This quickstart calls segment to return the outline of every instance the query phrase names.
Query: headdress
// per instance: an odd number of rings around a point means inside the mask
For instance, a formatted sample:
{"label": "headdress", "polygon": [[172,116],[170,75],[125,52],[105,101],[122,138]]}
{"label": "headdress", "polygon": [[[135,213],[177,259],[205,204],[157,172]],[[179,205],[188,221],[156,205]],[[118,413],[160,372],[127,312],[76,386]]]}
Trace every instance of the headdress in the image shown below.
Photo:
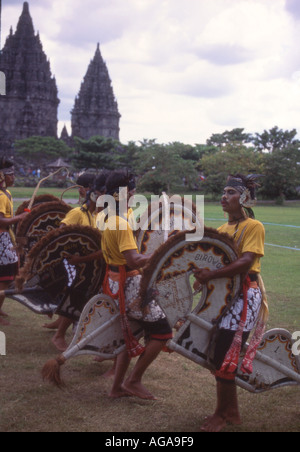
{"label": "headdress", "polygon": [[239,175],[240,174],[233,176],[229,176],[227,182],[226,187],[232,187],[241,193],[240,202],[243,207],[247,208],[251,208],[255,206],[257,201],[256,194],[256,190],[259,185],[256,181],[257,178],[262,176],[252,174],[247,176]]}
{"label": "headdress", "polygon": [[12,162],[4,157],[3,156],[0,160],[0,189],[4,190],[7,188],[6,185],[5,176],[14,174],[14,166]]}
{"label": "headdress", "polygon": [[256,181],[257,179],[263,176],[259,175],[253,174],[246,176],[239,174],[235,175],[231,175],[228,177],[226,187],[231,187],[237,190],[241,194],[240,198],[240,202],[241,206],[247,210],[249,215],[254,217],[254,213],[253,213],[252,209],[257,203],[256,190],[260,185]]}

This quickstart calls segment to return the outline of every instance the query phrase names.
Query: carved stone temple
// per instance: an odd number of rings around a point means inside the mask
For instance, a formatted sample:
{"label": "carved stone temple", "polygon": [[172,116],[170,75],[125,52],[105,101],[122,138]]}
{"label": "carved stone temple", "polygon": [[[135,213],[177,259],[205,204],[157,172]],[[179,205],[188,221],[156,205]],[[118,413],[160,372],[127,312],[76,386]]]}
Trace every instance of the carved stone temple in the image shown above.
{"label": "carved stone temple", "polygon": [[[19,19],[15,33],[11,28],[10,33],[0,54],[0,71],[4,73],[6,78],[6,95],[0,96],[0,151],[11,151],[15,141],[33,136],[57,137],[58,115],[58,108],[60,101],[58,97],[58,90],[55,77],[52,75],[49,61],[45,53],[38,33],[35,33],[28,2],[24,2],[22,14]],[[98,43],[95,55],[89,66],[76,99],[71,115],[72,131],[71,137],[69,137],[66,127],[63,129],[61,139],[70,143],[73,137],[88,139],[97,134],[109,138],[119,139],[119,124],[121,116],[118,110],[118,105],[114,95],[111,81],[106,64],[103,60]]]}
{"label": "carved stone temple", "polygon": [[72,113],[72,135],[80,138],[87,139],[93,136],[98,135],[119,140],[119,134],[120,130],[119,125],[121,115],[119,114],[118,105],[113,92],[112,84],[107,67],[102,57],[99,44],[98,45],[95,55],[89,66],[78,95],[75,100],[75,104]]}
{"label": "carved stone temple", "polygon": [[57,126],[58,120],[57,115],[59,102],[56,81],[51,72],[50,65],[41,43],[39,33],[35,34],[33,23],[29,10],[29,6],[26,1],[15,32],[14,34],[12,28],[0,55],[0,70],[6,75],[6,95],[0,97],[0,150],[8,151],[15,141],[33,136],[42,136],[57,137]]}

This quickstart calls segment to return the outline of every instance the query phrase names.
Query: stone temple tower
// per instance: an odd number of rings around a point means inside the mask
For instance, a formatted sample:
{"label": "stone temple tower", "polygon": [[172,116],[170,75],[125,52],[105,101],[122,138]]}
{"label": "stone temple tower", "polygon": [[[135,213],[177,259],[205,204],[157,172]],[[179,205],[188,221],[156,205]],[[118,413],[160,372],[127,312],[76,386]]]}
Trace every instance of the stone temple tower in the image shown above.
{"label": "stone temple tower", "polygon": [[118,105],[113,90],[107,67],[101,55],[99,43],[95,55],[89,66],[79,93],[75,100],[75,104],[72,113],[72,136],[87,139],[97,135],[118,140],[120,128],[119,123],[121,116],[118,110]]}
{"label": "stone temple tower", "polygon": [[0,56],[0,70],[6,75],[6,96],[0,96],[0,151],[8,151],[16,140],[23,139],[33,136],[44,136],[57,137],[58,109],[59,102],[56,81],[51,73],[50,64],[43,50],[39,35],[35,33],[28,3],[25,1],[15,34],[11,30]]}

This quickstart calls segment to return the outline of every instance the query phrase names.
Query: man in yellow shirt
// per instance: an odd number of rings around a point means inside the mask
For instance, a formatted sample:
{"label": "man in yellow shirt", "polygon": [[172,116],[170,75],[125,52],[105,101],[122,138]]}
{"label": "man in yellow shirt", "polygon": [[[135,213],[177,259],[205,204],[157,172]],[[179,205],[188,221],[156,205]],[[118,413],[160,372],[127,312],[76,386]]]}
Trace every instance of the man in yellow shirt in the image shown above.
{"label": "man in yellow shirt", "polygon": [[[62,225],[78,225],[96,227],[96,219],[95,215],[96,207],[96,199],[91,199],[91,195],[93,187],[95,180],[95,175],[88,173],[83,173],[78,179],[76,184],[80,186],[79,191],[80,198],[84,200],[83,205],[80,207],[75,208],[70,211],[62,221]],[[97,198],[100,195],[96,195]]]}
{"label": "man in yellow shirt", "polygon": [[[149,256],[139,255],[133,232],[127,220],[128,214],[127,200],[121,198],[126,193],[130,193],[134,187],[134,180],[126,172],[116,171],[107,179],[107,193],[115,199],[116,211],[108,212],[106,220],[107,225],[102,236],[102,247],[103,255],[107,264],[107,272],[103,287],[103,292],[112,297],[119,303],[126,350],[117,356],[113,386],[109,397],[116,398],[130,395],[145,399],[152,400],[156,398],[142,385],[142,378],[145,372],[157,357],[168,341],[172,336],[172,331],[162,310],[153,300],[143,310],[139,296],[141,277],[140,271],[148,262]],[[146,346],[142,347],[133,336],[129,323],[128,318],[136,319],[144,330],[147,338]],[[132,358],[137,356],[139,358],[133,370],[125,381],[125,376]],[[123,205],[125,211],[121,211]]]}
{"label": "man in yellow shirt", "polygon": [[[77,179],[77,184],[81,186],[79,190],[80,197],[85,200],[83,206],[72,209],[61,223],[61,227],[72,225],[88,226],[96,229],[96,202],[99,196],[104,195],[104,189],[107,173],[100,174],[96,179],[94,175],[89,173],[85,173]],[[51,341],[59,351],[65,351],[68,346],[66,342],[65,337],[67,330],[72,323],[78,321],[83,308],[87,301],[82,293],[77,290],[72,290],[69,296],[64,298],[64,300],[57,310],[59,317],[55,322],[44,326],[49,329],[57,329],[57,331]],[[74,281],[76,277],[76,270],[75,265],[85,261],[86,257],[79,256],[70,258],[66,265],[69,273]],[[89,259],[97,259],[98,255],[88,256]]]}
{"label": "man in yellow shirt", "polygon": [[[5,158],[1,158],[0,161],[0,290],[7,290],[10,284],[15,278],[18,272],[18,256],[15,249],[14,238],[11,226],[17,223],[25,217],[29,213],[24,213],[17,216],[13,216],[13,200],[8,188],[13,186],[15,180],[13,163]],[[7,316],[2,309],[3,303],[4,305],[5,296],[0,296],[0,325],[9,325],[9,321],[5,318]]]}
{"label": "man in yellow shirt", "polygon": [[[236,358],[241,351],[236,344],[245,344],[252,330],[256,327],[260,314],[262,314],[263,300],[262,292],[259,286],[261,266],[260,260],[264,255],[265,230],[263,225],[254,219],[252,208],[256,202],[255,190],[257,185],[254,176],[235,175],[228,178],[222,199],[223,210],[229,215],[228,223],[219,228],[220,232],[229,234],[234,240],[237,246],[238,258],[235,262],[219,270],[211,271],[203,269],[195,273],[197,285],[203,285],[212,280],[230,277],[240,274],[245,278],[243,293],[219,322],[213,363],[216,369],[217,393],[217,408],[213,416],[209,417],[201,429],[208,432],[219,432],[229,423],[237,424],[241,423],[238,405],[237,392],[235,381],[237,365]],[[250,211],[250,218],[246,213]],[[260,328],[260,335],[264,330]]]}

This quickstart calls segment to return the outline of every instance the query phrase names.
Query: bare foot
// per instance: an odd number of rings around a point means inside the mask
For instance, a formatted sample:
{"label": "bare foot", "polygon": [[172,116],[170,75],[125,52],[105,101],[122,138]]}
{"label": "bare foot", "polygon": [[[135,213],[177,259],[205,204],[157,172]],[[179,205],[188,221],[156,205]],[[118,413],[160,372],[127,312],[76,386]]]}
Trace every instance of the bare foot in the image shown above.
{"label": "bare foot", "polygon": [[113,366],[113,368],[106,372],[102,375],[103,378],[108,379],[113,378],[115,375],[115,369]]}
{"label": "bare foot", "polygon": [[106,358],[95,357],[94,360],[96,362],[101,363],[107,360]]}
{"label": "bare foot", "polygon": [[8,314],[6,313],[1,309],[0,310],[0,316],[3,317],[8,317]]}
{"label": "bare foot", "polygon": [[52,338],[51,343],[59,350],[57,351],[63,352],[67,350],[68,346],[64,338],[65,337],[60,337],[56,335]]}
{"label": "bare foot", "polygon": [[241,425],[242,423],[241,419],[239,415],[240,414],[235,414],[223,416],[216,413],[212,416],[207,417],[201,429],[202,431],[209,432],[214,432],[218,433],[219,432],[225,428],[227,424],[236,425]]}
{"label": "bare foot", "polygon": [[2,317],[0,317],[0,325],[5,326],[10,326],[10,322]]}
{"label": "bare foot", "polygon": [[109,398],[114,399],[124,398],[127,397],[131,397],[131,394],[126,391],[125,389],[121,388],[121,389],[117,391],[113,391],[109,394]]}
{"label": "bare foot", "polygon": [[225,428],[227,424],[227,420],[219,415],[216,414],[208,418],[201,428],[202,431],[207,432],[217,433],[220,432]]}
{"label": "bare foot", "polygon": [[226,420],[228,421],[226,422],[232,425],[242,425],[242,421],[240,417],[234,416],[227,416]]}
{"label": "bare foot", "polygon": [[53,330],[58,329],[59,325],[60,324],[59,319],[54,322],[48,324],[44,324],[43,327],[43,328]]}
{"label": "bare foot", "polygon": [[134,382],[126,381],[123,385],[123,389],[127,392],[133,396],[146,400],[157,400],[157,398],[150,393],[141,383],[142,382]]}
{"label": "bare foot", "polygon": [[[113,367],[113,368],[103,374],[102,377],[106,379],[113,378],[115,374],[115,367]],[[107,359],[98,357],[97,357],[93,359],[95,360],[94,361],[98,363],[103,363],[101,362],[107,361]]]}

